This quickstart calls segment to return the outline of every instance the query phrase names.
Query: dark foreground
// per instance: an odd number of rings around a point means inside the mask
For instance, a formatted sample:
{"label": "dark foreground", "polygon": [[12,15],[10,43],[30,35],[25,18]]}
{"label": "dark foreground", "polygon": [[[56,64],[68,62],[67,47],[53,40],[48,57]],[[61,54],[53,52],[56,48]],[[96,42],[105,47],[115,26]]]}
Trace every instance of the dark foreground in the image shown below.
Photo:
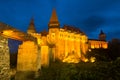
{"label": "dark foreground", "polygon": [[76,64],[72,64],[60,63],[56,63],[50,64],[52,65],[48,68],[46,68],[42,69],[41,74],[38,79],[35,80],[120,80],[120,59],[115,60],[117,61],[111,62],[104,62],[88,63],[81,63],[83,62]]}
{"label": "dark foreground", "polygon": [[[38,73],[32,72],[22,72],[24,73],[18,72],[16,75],[17,77],[22,79],[23,80],[23,77],[27,77],[26,78],[25,80],[120,80],[120,58],[119,58],[114,61],[108,62],[101,62],[89,63],[89,62],[87,63],[81,62],[77,64],[73,64],[63,63],[58,61],[50,64],[51,65],[47,68],[42,68]],[[11,78],[11,80],[14,80],[14,78]],[[38,74],[37,75],[37,76],[34,75]]]}

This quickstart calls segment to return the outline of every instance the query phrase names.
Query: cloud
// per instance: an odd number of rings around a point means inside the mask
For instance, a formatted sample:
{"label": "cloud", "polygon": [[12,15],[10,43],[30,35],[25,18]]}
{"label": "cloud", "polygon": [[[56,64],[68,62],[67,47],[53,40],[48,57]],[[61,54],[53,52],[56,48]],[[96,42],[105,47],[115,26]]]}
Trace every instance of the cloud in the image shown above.
{"label": "cloud", "polygon": [[97,16],[91,16],[89,17],[82,22],[84,23],[82,23],[84,27],[83,28],[85,31],[90,32],[96,31],[97,29],[101,27],[101,24],[102,26],[105,22],[104,18]]}
{"label": "cloud", "polygon": [[112,32],[108,32],[107,35],[107,40],[111,40],[115,38],[120,39],[120,31],[119,30]]}
{"label": "cloud", "polygon": [[[60,20],[61,25],[67,24],[70,25],[75,25],[76,27],[80,27],[80,29],[90,35],[87,37],[91,37],[92,34],[92,38],[95,33],[97,34],[98,29],[102,28],[109,28],[109,25],[111,29],[108,29],[114,34],[115,29],[114,31],[113,28],[115,27],[120,30],[119,28],[120,24],[120,15],[119,17],[120,11],[120,0],[28,0],[1,0],[0,5],[0,21],[2,21],[8,24],[12,25],[18,29],[25,31],[28,26],[30,18],[33,16],[35,17],[35,24],[37,29],[40,29],[36,31],[40,31],[49,27],[46,25],[48,24],[50,16],[51,16],[52,8],[55,7],[57,11],[59,22]],[[110,34],[113,36],[115,36],[114,35]],[[106,27],[103,27],[104,26]]]}

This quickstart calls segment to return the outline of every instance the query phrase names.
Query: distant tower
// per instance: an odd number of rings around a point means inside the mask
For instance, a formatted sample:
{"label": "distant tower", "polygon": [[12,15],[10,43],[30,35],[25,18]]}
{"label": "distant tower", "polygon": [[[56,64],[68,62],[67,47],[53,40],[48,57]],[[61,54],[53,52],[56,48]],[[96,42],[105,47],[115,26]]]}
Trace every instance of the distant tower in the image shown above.
{"label": "distant tower", "polygon": [[59,28],[60,24],[58,20],[57,13],[56,15],[56,11],[57,10],[53,9],[52,14],[50,20],[48,24],[49,29],[52,28]]}
{"label": "distant tower", "polygon": [[[49,34],[49,44],[56,45],[51,47],[53,51],[52,55],[53,53],[52,58],[53,56],[55,61],[55,58],[58,58],[58,53],[59,55],[58,50],[58,46],[59,36],[59,32],[60,24],[58,20],[57,13],[56,15],[56,11],[57,10],[53,9],[52,14],[50,20],[48,24]],[[53,49],[53,47],[54,47],[54,48]]]}
{"label": "distant tower", "polygon": [[106,41],[106,37],[105,33],[101,30],[100,34],[99,35],[99,40],[101,40]]}
{"label": "distant tower", "polygon": [[50,36],[50,40],[52,43],[56,43],[58,39],[59,32],[60,24],[58,20],[57,13],[56,15],[56,11],[57,10],[53,9],[52,14],[50,20],[48,24],[49,34],[51,37]]}
{"label": "distant tower", "polygon": [[27,32],[27,33],[31,34],[29,33],[36,33],[34,22],[34,19],[32,18],[29,25]]}

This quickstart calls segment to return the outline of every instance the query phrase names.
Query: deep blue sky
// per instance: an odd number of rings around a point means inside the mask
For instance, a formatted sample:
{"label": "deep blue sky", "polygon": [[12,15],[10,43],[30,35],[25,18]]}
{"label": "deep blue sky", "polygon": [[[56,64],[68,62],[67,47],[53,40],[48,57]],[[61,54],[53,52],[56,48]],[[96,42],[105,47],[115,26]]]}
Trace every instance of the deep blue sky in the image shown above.
{"label": "deep blue sky", "polygon": [[48,24],[51,14],[53,8],[56,8],[57,13],[59,21],[60,21],[61,27],[65,24],[74,26],[78,27],[83,31],[84,31],[89,38],[93,38],[97,39],[98,37],[98,35],[101,29],[105,32],[107,36],[107,40],[111,40],[113,38],[119,38],[120,40],[120,0],[0,0],[0,21],[8,24],[20,30],[24,31],[28,30],[27,29],[31,18],[34,17],[35,21],[35,25],[38,32],[40,32],[45,29],[46,31],[48,27]]}

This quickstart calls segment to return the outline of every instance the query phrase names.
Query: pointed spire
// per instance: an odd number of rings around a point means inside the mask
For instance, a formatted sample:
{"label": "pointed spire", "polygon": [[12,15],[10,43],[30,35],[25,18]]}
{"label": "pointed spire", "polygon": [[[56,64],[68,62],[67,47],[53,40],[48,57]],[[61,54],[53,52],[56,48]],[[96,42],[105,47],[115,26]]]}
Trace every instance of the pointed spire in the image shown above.
{"label": "pointed spire", "polygon": [[106,41],[106,37],[105,33],[101,30],[99,36],[99,40]]}
{"label": "pointed spire", "polygon": [[58,18],[56,12],[55,8],[54,10],[53,8],[52,14],[50,20],[50,22],[58,22]]}
{"label": "pointed spire", "polygon": [[100,34],[100,35],[104,34],[104,33],[101,29]]}
{"label": "pointed spire", "polygon": [[32,18],[29,25],[27,32],[28,33],[36,33],[34,22],[34,18],[32,16]]}
{"label": "pointed spire", "polygon": [[57,14],[55,9],[53,9],[51,17],[48,25],[50,27],[48,28],[55,27],[59,27],[60,24],[58,20]]}

